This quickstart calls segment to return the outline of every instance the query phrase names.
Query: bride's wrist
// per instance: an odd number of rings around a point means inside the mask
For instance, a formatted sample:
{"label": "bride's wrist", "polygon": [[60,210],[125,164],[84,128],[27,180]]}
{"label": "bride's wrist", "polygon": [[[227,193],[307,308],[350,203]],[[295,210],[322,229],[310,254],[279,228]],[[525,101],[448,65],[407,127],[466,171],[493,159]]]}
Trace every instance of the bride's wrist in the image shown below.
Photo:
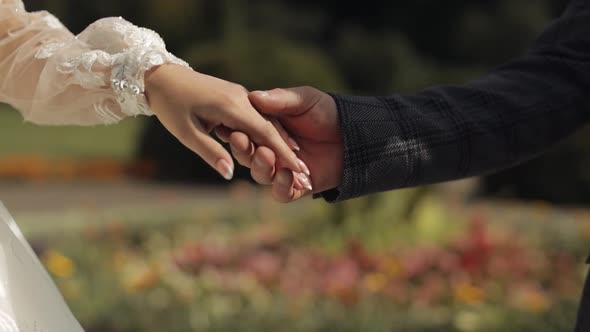
{"label": "bride's wrist", "polygon": [[169,86],[173,80],[174,73],[178,73],[179,70],[192,70],[189,68],[175,64],[164,64],[154,67],[146,72],[144,78],[146,100],[149,106],[155,114],[158,114],[159,99],[164,87]]}

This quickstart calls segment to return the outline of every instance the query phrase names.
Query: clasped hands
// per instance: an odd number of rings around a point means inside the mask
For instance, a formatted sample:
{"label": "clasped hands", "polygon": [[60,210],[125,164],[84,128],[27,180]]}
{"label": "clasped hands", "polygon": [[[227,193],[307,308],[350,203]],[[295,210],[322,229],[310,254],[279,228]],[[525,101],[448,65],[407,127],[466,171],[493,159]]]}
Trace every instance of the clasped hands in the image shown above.
{"label": "clasped hands", "polygon": [[231,155],[210,135],[213,131],[223,141],[230,144],[232,154],[241,165],[250,168],[253,179],[263,185],[271,185],[273,196],[278,202],[292,202],[312,193],[322,192],[339,186],[343,172],[344,145],[335,102],[331,96],[314,88],[306,87],[250,92],[242,86],[194,71],[189,68],[173,65],[163,65],[146,74],[146,95],[153,111],[161,122],[180,142],[203,158],[206,162],[228,180],[232,179],[235,166]]}

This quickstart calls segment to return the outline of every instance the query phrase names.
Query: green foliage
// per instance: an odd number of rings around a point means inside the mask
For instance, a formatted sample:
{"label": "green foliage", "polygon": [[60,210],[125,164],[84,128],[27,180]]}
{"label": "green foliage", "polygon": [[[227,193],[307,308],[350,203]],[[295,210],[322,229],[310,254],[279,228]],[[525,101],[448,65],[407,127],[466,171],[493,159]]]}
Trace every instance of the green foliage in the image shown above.
{"label": "green foliage", "polygon": [[16,111],[3,105],[0,109],[0,157],[6,157],[17,155],[36,156],[54,158],[84,158],[99,159],[103,158],[121,160],[132,160],[136,150],[135,141],[143,125],[141,119],[128,119],[117,126],[77,127],[42,127],[24,122],[21,115]]}

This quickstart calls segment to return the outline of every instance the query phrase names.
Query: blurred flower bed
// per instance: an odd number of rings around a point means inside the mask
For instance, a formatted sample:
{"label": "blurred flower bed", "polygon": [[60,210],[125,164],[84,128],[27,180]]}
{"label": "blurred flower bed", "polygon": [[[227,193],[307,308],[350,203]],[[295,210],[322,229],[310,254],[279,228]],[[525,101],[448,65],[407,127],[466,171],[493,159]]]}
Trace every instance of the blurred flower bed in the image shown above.
{"label": "blurred flower bed", "polygon": [[32,155],[27,156],[23,155],[18,156],[14,155],[12,157],[0,158],[0,179],[20,180],[31,181],[67,181],[88,179],[89,180],[115,180],[131,178],[152,178],[156,172],[156,167],[155,163],[147,161],[131,161],[110,159],[106,158],[102,159],[98,159],[80,160],[79,158],[55,161],[55,158],[48,158]]}
{"label": "blurred flower bed", "polygon": [[[123,221],[105,223],[104,227],[90,226],[77,231],[34,236],[32,243],[75,313],[88,332],[175,331],[564,331],[572,329],[585,270],[583,260],[590,233],[590,214],[584,211],[563,213],[546,206],[534,206],[525,213],[515,213],[516,209],[458,209],[439,196],[429,195],[408,220],[372,220],[391,208],[382,204],[399,194],[372,203],[371,211],[335,223],[330,220],[346,209],[359,210],[359,201],[333,208],[317,202],[309,203],[309,215],[272,214],[264,204],[255,212],[234,211],[222,218],[204,214],[185,219],[147,225],[128,224]],[[521,229],[514,218],[529,224]]]}

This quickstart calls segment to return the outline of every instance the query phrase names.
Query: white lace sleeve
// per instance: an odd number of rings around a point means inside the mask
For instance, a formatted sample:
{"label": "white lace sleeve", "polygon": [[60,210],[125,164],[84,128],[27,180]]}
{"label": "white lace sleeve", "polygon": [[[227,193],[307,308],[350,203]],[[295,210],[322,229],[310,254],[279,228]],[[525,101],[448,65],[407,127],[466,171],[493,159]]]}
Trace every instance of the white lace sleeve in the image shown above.
{"label": "white lace sleeve", "polygon": [[0,102],[9,103],[21,112],[26,121],[42,124],[62,125],[66,124],[87,125],[115,123],[128,116],[152,115],[144,94],[144,74],[155,66],[170,63],[189,66],[167,51],[165,44],[158,34],[153,31],[135,26],[121,18],[106,18],[93,23],[76,37],[61,24],[59,20],[47,12],[27,12],[21,0],[0,0]]}

